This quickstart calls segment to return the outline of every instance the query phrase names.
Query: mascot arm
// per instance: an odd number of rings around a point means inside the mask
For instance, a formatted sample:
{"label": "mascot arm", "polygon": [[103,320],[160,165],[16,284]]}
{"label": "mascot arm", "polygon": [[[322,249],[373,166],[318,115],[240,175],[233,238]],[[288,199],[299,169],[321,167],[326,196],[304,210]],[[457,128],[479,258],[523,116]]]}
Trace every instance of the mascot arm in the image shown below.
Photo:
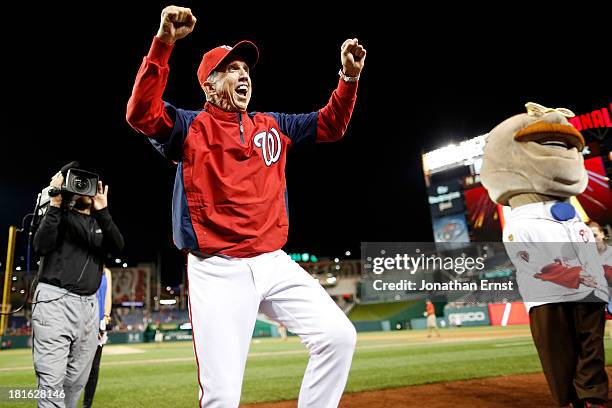
{"label": "mascot arm", "polygon": [[560,261],[544,266],[539,273],[535,274],[534,277],[543,280],[547,281],[569,288],[577,289],[581,282],[581,278],[580,274],[582,271],[582,267],[578,266],[570,267],[562,265]]}
{"label": "mascot arm", "polygon": [[603,265],[605,276],[609,286],[612,286],[612,266],[610,265]]}

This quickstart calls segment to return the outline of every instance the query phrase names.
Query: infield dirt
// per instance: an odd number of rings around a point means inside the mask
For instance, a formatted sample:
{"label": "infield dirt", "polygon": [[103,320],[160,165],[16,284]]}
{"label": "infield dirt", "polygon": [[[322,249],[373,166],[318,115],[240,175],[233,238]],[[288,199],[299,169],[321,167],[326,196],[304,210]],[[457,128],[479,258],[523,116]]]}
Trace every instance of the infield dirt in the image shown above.
{"label": "infield dirt", "polygon": [[[543,373],[495,377],[479,379],[420,385],[390,389],[352,393],[343,395],[339,408],[415,408],[419,407],[438,408],[446,407],[463,408],[481,407],[492,408],[508,408],[557,407],[551,397]],[[275,403],[266,403],[241,405],[242,408],[296,408],[296,401],[284,401]],[[607,367],[608,375],[612,375],[612,367]],[[608,403],[608,407],[612,407],[612,403]]]}

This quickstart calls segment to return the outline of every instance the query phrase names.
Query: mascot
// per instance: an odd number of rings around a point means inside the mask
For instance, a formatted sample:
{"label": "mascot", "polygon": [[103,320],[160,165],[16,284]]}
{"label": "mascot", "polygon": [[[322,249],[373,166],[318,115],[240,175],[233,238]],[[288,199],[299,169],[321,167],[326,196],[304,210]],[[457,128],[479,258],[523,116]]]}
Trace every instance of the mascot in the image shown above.
{"label": "mascot", "polygon": [[575,115],[570,111],[562,108],[551,109],[531,102],[526,104],[527,112],[505,120],[489,133],[485,147],[480,179],[493,201],[511,208],[503,233],[503,240],[509,256],[517,270],[516,278],[521,295],[529,312],[531,332],[552,396],[560,406],[583,407],[605,407],[608,396],[608,380],[605,368],[604,350],[605,304],[608,299],[608,285],[595,244],[593,233],[582,221],[570,203],[570,198],[584,191],[589,183],[581,152],[585,144],[583,137],[566,119]]}

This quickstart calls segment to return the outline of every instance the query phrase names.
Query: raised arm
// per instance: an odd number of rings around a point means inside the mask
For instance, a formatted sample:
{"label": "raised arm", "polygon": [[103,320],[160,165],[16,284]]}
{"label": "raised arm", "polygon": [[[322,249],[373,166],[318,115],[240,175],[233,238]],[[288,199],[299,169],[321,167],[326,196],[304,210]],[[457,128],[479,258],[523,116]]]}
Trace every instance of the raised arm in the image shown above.
{"label": "raised arm", "polygon": [[358,41],[355,37],[354,39],[348,39],[341,45],[341,57],[342,69],[340,73],[341,78],[336,89],[332,94],[330,99],[326,106],[319,110],[317,121],[317,125],[316,142],[323,142],[336,141],[343,137],[349,123],[355,103],[359,77],[363,68],[366,55],[366,50]]}
{"label": "raised arm", "polygon": [[124,239],[118,228],[113,221],[108,209],[108,196],[109,186],[107,185],[103,187],[101,180],[98,185],[98,190],[96,196],[93,197],[93,215],[95,218],[102,231],[103,237],[102,245],[105,251],[110,254],[116,255],[122,251],[124,246]]}
{"label": "raised arm", "polygon": [[[45,255],[52,251],[57,246],[58,231],[61,220],[62,212],[61,208],[62,200],[61,194],[50,198],[50,205],[38,228],[34,238],[33,244],[35,252],[41,255]],[[63,183],[64,178],[60,171],[54,175],[49,186],[60,189]]]}
{"label": "raised arm", "polygon": [[355,39],[348,39],[341,45],[341,60],[342,68],[340,72],[340,79],[327,104],[320,110],[304,114],[289,114],[271,113],[276,119],[283,133],[289,136],[293,144],[305,141],[329,142],[338,140],[342,138],[348,126],[355,103],[359,77],[363,68],[367,50]]}
{"label": "raised arm", "polygon": [[129,124],[136,130],[148,136],[163,141],[169,137],[174,125],[174,117],[167,112],[162,98],[167,82],[169,71],[168,63],[175,41],[183,38],[193,31],[196,21],[189,8],[170,6],[162,10],[160,26],[157,34],[154,38],[148,54],[143,60],[137,75],[131,96],[128,102],[126,118]]}

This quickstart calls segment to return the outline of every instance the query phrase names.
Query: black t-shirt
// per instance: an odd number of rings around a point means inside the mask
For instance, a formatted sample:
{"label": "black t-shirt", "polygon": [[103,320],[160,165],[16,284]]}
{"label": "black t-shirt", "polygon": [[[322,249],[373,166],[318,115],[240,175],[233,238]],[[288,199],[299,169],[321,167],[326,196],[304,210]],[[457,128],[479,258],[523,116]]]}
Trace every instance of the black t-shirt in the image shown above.
{"label": "black t-shirt", "polygon": [[123,237],[114,223],[107,208],[97,211],[93,211],[91,216],[74,211],[50,206],[42,220],[34,238],[34,250],[42,256],[39,271],[39,281],[66,289],[73,293],[81,295],[90,295],[95,293],[100,286],[103,262],[106,255],[117,255],[123,248],[124,244]]}

